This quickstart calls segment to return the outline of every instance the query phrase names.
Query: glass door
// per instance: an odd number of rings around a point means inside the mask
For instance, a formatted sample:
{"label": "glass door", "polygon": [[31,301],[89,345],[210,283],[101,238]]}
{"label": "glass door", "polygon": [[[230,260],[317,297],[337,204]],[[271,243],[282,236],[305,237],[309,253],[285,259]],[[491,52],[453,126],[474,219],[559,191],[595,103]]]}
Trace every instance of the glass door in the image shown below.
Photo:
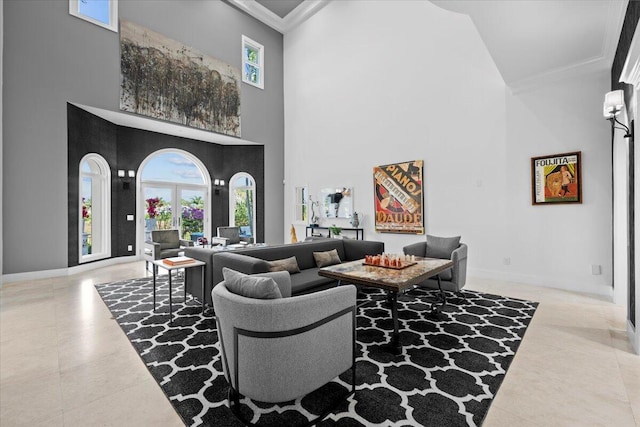
{"label": "glass door", "polygon": [[143,185],[142,191],[144,206],[144,241],[151,241],[151,231],[156,230],[164,230],[177,228],[177,221],[174,215],[175,210],[173,205],[175,200],[175,186],[165,186]]}
{"label": "glass door", "polygon": [[180,230],[180,238],[197,242],[197,238],[205,236],[207,193],[205,189],[180,184],[166,185],[143,184],[142,190],[144,205],[144,241],[151,241],[151,230],[159,230],[176,229]]}
{"label": "glass door", "polygon": [[195,242],[198,238],[205,237],[205,219],[206,191],[202,189],[188,188],[179,185],[176,190],[180,196],[180,211],[181,213],[179,222],[181,235],[183,239],[191,240]]}

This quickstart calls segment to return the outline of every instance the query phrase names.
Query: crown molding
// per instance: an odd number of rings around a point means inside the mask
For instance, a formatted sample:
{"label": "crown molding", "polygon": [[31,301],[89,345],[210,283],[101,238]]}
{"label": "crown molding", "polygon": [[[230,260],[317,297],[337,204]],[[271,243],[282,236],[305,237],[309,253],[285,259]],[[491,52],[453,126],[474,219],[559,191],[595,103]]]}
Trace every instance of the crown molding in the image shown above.
{"label": "crown molding", "polygon": [[235,6],[241,10],[259,20],[279,32],[283,34],[291,30],[312,16],[328,4],[332,0],[306,0],[288,14],[283,19],[254,0],[227,0],[227,2]]}
{"label": "crown molding", "polygon": [[610,70],[614,59],[628,4],[628,0],[620,2],[610,2],[607,14],[607,19],[605,27],[605,34],[599,55],[584,60],[580,62],[557,68],[522,79],[512,82],[506,82],[513,94],[524,92],[555,82],[574,77],[585,75],[596,72]]}

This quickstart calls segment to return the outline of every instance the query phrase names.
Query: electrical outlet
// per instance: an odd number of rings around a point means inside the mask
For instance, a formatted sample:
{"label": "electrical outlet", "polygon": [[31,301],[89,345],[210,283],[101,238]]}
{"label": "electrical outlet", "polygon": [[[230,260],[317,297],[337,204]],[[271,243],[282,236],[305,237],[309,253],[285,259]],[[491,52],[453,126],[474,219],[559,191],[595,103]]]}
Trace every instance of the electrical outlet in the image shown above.
{"label": "electrical outlet", "polygon": [[127,249],[129,252],[133,251],[133,245],[129,245],[128,244]]}
{"label": "electrical outlet", "polygon": [[128,222],[129,221],[134,221],[134,215],[128,214],[126,218]]}
{"label": "electrical outlet", "polygon": [[592,275],[598,275],[602,274],[602,270],[601,265],[591,265],[591,271]]}
{"label": "electrical outlet", "polygon": [[505,257],[503,260],[503,264],[507,266],[511,264],[511,262],[510,257]]}

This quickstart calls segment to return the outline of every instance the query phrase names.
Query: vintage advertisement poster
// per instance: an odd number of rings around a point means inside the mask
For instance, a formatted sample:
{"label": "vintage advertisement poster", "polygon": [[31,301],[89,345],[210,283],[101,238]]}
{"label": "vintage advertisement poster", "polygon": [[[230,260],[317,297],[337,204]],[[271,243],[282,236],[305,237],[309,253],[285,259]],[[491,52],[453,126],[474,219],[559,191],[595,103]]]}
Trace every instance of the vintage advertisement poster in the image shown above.
{"label": "vintage advertisement poster", "polygon": [[377,232],[424,234],[423,201],[423,160],[416,160],[407,162],[378,166],[373,168],[374,182],[375,226]]}
{"label": "vintage advertisement poster", "polygon": [[581,174],[581,152],[568,153],[545,156],[535,157],[531,159],[532,180],[532,203],[535,204],[582,203]]}

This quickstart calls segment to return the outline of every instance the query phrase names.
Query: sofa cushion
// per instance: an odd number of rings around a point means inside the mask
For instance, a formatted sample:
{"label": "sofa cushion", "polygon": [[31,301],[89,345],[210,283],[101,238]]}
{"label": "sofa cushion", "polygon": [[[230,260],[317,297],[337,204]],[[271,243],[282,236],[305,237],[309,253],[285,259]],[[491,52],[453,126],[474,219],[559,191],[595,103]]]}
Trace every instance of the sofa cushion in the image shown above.
{"label": "sofa cushion", "polygon": [[298,295],[306,293],[308,291],[316,291],[325,287],[332,287],[336,285],[335,281],[329,278],[318,275],[318,268],[313,268],[309,269],[301,270],[301,273],[297,274],[291,276],[291,291],[293,295]]}
{"label": "sofa cushion", "polygon": [[321,252],[313,252],[313,256],[315,260],[317,267],[323,267],[342,263],[341,260],[336,249],[333,250]]}
{"label": "sofa cushion", "polygon": [[322,241],[314,241],[280,245],[269,246],[258,248],[248,248],[239,250],[234,252],[240,254],[247,255],[269,261],[282,259],[295,256],[300,270],[312,268],[316,268],[316,264],[313,255],[313,251],[328,251],[336,248],[341,259],[346,259],[343,244],[343,240],[337,239],[325,239]]}
{"label": "sofa cushion", "polygon": [[274,260],[269,262],[270,266],[269,270],[272,272],[277,271],[286,271],[292,274],[300,273],[300,269],[298,265],[296,257],[294,256],[279,260]]}
{"label": "sofa cushion", "polygon": [[427,239],[426,257],[430,258],[451,259],[452,252],[460,246],[460,236],[450,237],[440,237],[427,235],[426,241]]}
{"label": "sofa cushion", "polygon": [[250,298],[263,299],[278,299],[283,297],[275,281],[269,277],[261,277],[248,275],[223,267],[223,275],[227,289],[231,292],[235,294]]}

